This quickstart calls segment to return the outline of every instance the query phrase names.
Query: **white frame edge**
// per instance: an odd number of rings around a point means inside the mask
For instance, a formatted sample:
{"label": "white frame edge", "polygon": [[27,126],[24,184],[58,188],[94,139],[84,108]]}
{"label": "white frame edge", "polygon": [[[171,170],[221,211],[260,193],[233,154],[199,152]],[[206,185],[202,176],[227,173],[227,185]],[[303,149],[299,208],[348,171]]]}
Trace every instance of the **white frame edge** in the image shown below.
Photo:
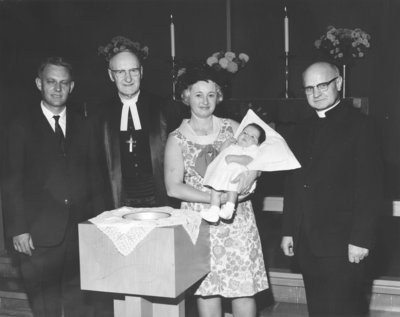
{"label": "white frame edge", "polygon": [[[268,196],[264,198],[263,205],[263,211],[282,213],[283,209],[283,197],[273,196]],[[393,201],[392,206],[392,215],[395,217],[400,217],[400,201]]]}

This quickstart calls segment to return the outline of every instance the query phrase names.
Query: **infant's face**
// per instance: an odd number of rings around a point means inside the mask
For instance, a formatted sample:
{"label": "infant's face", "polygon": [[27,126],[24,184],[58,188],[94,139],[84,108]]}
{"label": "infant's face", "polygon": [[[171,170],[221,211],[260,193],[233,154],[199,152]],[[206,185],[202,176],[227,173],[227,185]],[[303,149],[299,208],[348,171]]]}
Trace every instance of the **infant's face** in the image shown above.
{"label": "infant's face", "polygon": [[256,128],[252,126],[247,126],[239,135],[237,139],[237,144],[240,146],[244,147],[248,147],[252,145],[257,145],[260,143],[258,142],[260,135],[260,133],[257,128]]}

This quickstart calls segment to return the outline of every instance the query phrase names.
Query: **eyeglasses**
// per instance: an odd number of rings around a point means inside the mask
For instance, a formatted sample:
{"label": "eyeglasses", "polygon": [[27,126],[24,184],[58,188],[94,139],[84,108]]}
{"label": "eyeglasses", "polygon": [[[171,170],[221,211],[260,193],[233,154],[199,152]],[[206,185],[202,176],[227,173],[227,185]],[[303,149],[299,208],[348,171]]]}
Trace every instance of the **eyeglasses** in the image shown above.
{"label": "eyeglasses", "polygon": [[136,77],[140,76],[141,70],[141,68],[139,67],[137,68],[133,68],[128,70],[120,69],[122,70],[118,70],[108,69],[119,79],[124,79],[127,75],[128,73],[128,71],[131,77]]}
{"label": "eyeglasses", "polygon": [[304,91],[306,95],[312,95],[314,92],[314,88],[316,88],[319,92],[323,92],[327,91],[330,84],[338,78],[338,77],[339,76],[335,77],[334,78],[327,82],[320,83],[314,86],[310,86],[304,87]]}

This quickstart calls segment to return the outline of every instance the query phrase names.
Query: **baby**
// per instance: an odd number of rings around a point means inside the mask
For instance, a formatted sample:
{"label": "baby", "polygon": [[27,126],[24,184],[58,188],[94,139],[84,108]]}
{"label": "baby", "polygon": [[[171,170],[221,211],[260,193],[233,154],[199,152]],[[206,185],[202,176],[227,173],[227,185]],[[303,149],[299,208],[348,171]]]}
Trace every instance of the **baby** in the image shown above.
{"label": "baby", "polygon": [[[258,146],[264,142],[266,138],[266,134],[263,128],[255,123],[249,123],[238,136],[236,141],[235,139],[228,140],[223,144],[221,153],[212,161],[208,167],[205,175],[203,185],[211,188],[211,208],[201,211],[202,218],[209,222],[216,222],[221,218],[227,220],[231,219],[234,211],[238,196],[238,183],[231,183],[238,175],[247,170],[247,165],[256,157],[258,150]],[[221,196],[223,192],[227,192],[227,201],[221,208]]]}

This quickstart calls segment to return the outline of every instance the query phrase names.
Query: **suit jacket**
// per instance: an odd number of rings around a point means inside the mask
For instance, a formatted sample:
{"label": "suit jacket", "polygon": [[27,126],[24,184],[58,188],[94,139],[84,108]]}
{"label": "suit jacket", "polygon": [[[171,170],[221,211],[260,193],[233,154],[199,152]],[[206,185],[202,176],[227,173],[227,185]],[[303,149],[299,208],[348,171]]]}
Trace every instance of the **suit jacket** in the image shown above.
{"label": "suit jacket", "polygon": [[[121,168],[120,145],[119,137],[120,127],[120,121],[122,105],[121,99],[117,95],[108,102],[102,106],[100,112],[95,116],[100,132],[106,160],[112,200],[112,207],[117,208],[122,207],[124,196]],[[164,206],[168,204],[168,200],[164,183],[164,175],[163,171],[164,153],[165,145],[167,137],[167,126],[164,111],[165,103],[162,98],[142,90],[141,89],[137,103],[138,107],[143,107],[148,109],[148,114],[149,140],[155,188],[156,200],[158,206]]]}
{"label": "suit jacket", "polygon": [[34,246],[54,246],[60,243],[64,236],[68,223],[76,223],[94,216],[99,212],[104,210],[104,203],[100,187],[103,182],[99,177],[97,158],[91,130],[86,119],[71,111],[67,107],[66,136],[65,143],[66,153],[64,157],[53,130],[38,105],[30,112],[20,116],[10,124],[7,130],[7,146],[5,158],[5,180],[3,188],[7,235],[11,237],[24,233],[31,233]]}
{"label": "suit jacket", "polygon": [[379,134],[369,118],[342,101],[339,105],[327,112],[327,118],[321,119],[315,115],[298,124],[293,134],[294,138],[290,144],[293,151],[302,166],[300,169],[292,171],[286,180],[284,201],[283,236],[293,236],[295,250],[301,229],[306,236],[313,253],[318,256],[331,256],[348,255],[348,244],[372,249],[374,242],[376,221],[382,204],[383,191],[381,150],[379,139]]}

